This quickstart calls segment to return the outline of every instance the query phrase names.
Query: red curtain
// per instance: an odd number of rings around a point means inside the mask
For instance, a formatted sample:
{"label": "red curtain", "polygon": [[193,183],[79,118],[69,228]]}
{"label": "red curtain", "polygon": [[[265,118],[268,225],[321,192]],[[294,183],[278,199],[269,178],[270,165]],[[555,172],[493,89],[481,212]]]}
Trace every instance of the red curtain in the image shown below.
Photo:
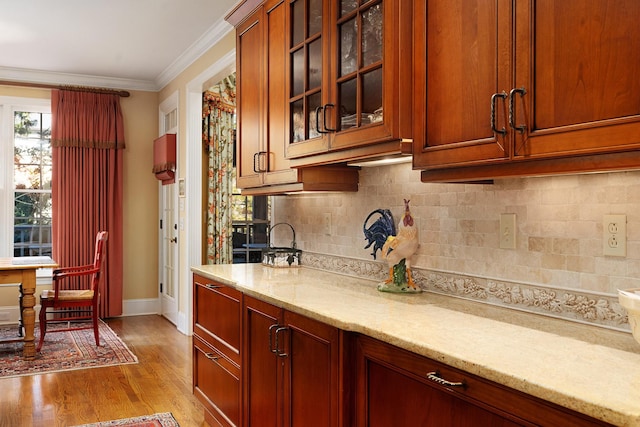
{"label": "red curtain", "polygon": [[53,220],[52,227],[53,239],[52,257],[61,266],[78,266],[92,263],[96,233],[102,230],[108,231],[103,280],[101,285],[100,318],[122,315],[123,241],[122,209],[123,189],[123,163],[124,133],[123,119],[118,95],[55,89],[52,93],[52,196]]}

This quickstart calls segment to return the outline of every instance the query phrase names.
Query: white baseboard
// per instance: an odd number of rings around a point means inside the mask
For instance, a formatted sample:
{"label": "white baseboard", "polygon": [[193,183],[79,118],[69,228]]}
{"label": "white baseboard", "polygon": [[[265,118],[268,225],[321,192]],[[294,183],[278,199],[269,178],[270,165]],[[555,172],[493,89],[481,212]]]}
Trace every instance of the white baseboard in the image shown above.
{"label": "white baseboard", "polygon": [[160,314],[160,302],[159,298],[149,298],[147,299],[137,299],[123,300],[123,311],[122,316],[132,316],[154,314]]}
{"label": "white baseboard", "polygon": [[[123,301],[123,310],[122,317],[154,314],[160,314],[160,298],[149,298],[147,299],[132,299]],[[19,307],[17,306],[0,306],[0,325],[18,324],[19,318]],[[185,313],[179,312],[176,327],[182,333],[188,335],[191,333],[190,326],[190,319],[186,318]],[[36,312],[36,320],[37,322],[40,306],[36,305],[34,308]]]}

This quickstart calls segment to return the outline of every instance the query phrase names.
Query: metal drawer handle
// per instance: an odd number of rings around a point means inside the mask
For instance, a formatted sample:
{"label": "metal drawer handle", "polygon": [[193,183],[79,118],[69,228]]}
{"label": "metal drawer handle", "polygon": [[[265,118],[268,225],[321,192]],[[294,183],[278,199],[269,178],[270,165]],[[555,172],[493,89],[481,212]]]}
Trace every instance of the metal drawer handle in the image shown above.
{"label": "metal drawer handle", "polygon": [[527,93],[524,87],[520,88],[515,88],[510,91],[509,96],[509,124],[512,128],[520,133],[524,133],[526,129],[526,125],[515,125],[514,100],[514,94],[519,93],[521,98]]}
{"label": "metal drawer handle", "polygon": [[453,382],[446,380],[442,378],[439,372],[435,371],[434,372],[430,372],[426,375],[428,379],[437,383],[444,386],[451,387],[461,387],[466,390],[467,386],[467,385],[464,381],[460,382]]}
{"label": "metal drawer handle", "polygon": [[496,119],[495,115],[496,105],[496,98],[507,99],[508,95],[505,91],[493,94],[491,98],[490,121],[492,131],[497,134],[504,135],[508,134],[504,126],[502,129],[496,129]]}
{"label": "metal drawer handle", "polygon": [[[323,111],[323,117],[325,117],[325,111],[324,113],[325,107],[323,106],[317,106],[315,110],[316,128],[316,132],[319,134],[323,134],[330,133],[326,130],[321,130],[320,127],[320,111]],[[324,122],[323,125],[324,127]]]}
{"label": "metal drawer handle", "polygon": [[[280,327],[280,325],[276,324],[274,324],[269,327],[269,341],[268,339],[269,347],[269,351],[275,354],[278,354],[277,348],[274,348],[273,347],[272,342],[273,330]],[[276,346],[277,347],[277,343]]]}
{"label": "metal drawer handle", "polygon": [[206,357],[210,360],[215,361],[216,361],[216,363],[220,356],[219,356],[214,353],[204,353],[205,357]]}
{"label": "metal drawer handle", "polygon": [[323,125],[324,129],[328,132],[335,132],[336,130],[335,128],[331,128],[327,127],[326,122],[327,124],[327,115],[326,117],[327,109],[330,108],[334,108],[335,106],[334,104],[328,103],[330,104],[326,104],[323,108]]}
{"label": "metal drawer handle", "polygon": [[281,351],[279,347],[279,337],[278,339],[280,332],[282,332],[288,330],[288,327],[278,327],[275,331],[275,354],[280,357],[286,357],[289,355],[283,350]]}
{"label": "metal drawer handle", "polygon": [[254,154],[253,165],[253,169],[254,173],[268,172],[266,164],[266,160],[262,160],[266,158],[267,158],[268,152],[264,151],[260,151]]}
{"label": "metal drawer handle", "polygon": [[218,289],[224,287],[221,285],[205,284],[205,287],[208,289]]}

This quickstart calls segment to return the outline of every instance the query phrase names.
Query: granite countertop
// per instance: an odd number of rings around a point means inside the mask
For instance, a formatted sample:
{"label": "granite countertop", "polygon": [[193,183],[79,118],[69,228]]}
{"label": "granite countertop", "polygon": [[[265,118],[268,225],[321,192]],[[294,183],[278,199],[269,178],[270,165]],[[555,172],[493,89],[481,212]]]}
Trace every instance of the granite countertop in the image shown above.
{"label": "granite countertop", "polygon": [[246,294],[348,331],[362,333],[482,377],[619,426],[640,426],[640,346],[629,333],[615,331],[426,292],[419,294],[394,294],[378,292],[374,281],[307,268],[273,268],[255,264],[194,266],[192,271],[236,288]]}

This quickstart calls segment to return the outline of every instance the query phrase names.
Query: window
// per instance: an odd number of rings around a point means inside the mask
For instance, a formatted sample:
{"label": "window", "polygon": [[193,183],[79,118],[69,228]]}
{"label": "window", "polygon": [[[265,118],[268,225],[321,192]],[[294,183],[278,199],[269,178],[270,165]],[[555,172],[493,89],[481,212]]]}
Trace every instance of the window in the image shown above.
{"label": "window", "polygon": [[52,217],[51,194],[51,165],[52,161],[50,140],[51,130],[50,102],[46,100],[37,100],[18,98],[0,98],[0,143],[2,168],[4,172],[0,175],[0,198],[3,202],[0,214],[0,231],[2,235],[0,251],[0,256],[32,256],[51,255],[51,221]]}
{"label": "window", "polygon": [[257,263],[262,261],[262,249],[267,246],[267,234],[270,224],[270,198],[267,196],[243,196],[235,188],[232,198],[233,245],[233,263]]}

